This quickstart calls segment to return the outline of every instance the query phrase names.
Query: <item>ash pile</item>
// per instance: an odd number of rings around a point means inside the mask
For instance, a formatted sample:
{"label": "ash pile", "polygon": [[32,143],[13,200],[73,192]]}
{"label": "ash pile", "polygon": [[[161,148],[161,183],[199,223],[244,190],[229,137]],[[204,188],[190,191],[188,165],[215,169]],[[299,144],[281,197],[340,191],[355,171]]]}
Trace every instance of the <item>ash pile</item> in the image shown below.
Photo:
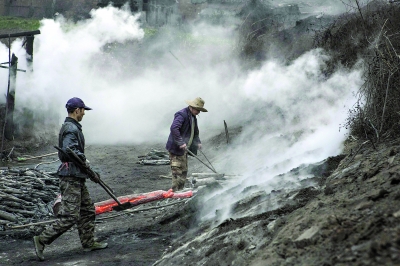
{"label": "ash pile", "polygon": [[137,164],[146,165],[168,165],[170,162],[169,156],[168,152],[164,151],[161,151],[153,149],[150,152],[144,155],[142,155],[138,156],[139,160],[137,163]]}
{"label": "ash pile", "polygon": [[52,206],[56,197],[59,193],[59,179],[52,173],[44,172],[34,169],[27,169],[23,170],[6,168],[0,170],[0,232],[5,230],[9,227],[32,223],[53,217],[53,213]]}

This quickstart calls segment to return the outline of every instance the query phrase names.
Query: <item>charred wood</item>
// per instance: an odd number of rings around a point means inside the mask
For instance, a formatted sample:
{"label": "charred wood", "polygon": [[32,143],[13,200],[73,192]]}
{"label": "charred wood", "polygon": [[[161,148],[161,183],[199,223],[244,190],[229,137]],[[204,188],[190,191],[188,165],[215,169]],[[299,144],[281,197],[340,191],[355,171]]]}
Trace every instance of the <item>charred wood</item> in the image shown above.
{"label": "charred wood", "polygon": [[14,215],[4,211],[0,211],[0,219],[9,221],[10,223],[10,221],[13,222],[17,222],[17,219]]}

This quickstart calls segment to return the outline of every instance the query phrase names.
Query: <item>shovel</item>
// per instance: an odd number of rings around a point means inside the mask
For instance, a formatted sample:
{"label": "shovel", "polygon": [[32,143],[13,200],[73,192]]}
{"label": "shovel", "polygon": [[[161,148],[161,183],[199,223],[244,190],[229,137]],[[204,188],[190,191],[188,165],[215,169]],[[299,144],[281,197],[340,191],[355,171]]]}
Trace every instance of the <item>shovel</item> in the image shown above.
{"label": "shovel", "polygon": [[107,193],[117,202],[118,206],[115,206],[111,208],[116,211],[120,211],[128,209],[132,207],[131,203],[127,202],[122,204],[114,194],[111,188],[106,184],[104,182],[98,175],[96,172],[95,172],[83,162],[79,156],[68,147],[65,149],[69,152],[68,153],[64,152],[60,147],[54,146],[54,147],[68,158],[79,167],[82,171],[90,176],[94,176],[93,175],[97,176],[97,178],[98,182]]}

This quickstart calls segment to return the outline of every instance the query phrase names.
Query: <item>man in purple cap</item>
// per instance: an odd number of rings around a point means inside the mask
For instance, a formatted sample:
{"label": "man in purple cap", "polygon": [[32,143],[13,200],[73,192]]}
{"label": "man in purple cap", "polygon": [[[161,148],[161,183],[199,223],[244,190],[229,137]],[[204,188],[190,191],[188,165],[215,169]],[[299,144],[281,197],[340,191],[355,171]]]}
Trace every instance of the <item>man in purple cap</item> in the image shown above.
{"label": "man in purple cap", "polygon": [[[85,181],[89,176],[81,171],[79,167],[69,160],[63,153],[59,152],[58,156],[62,163],[58,169],[57,173],[60,179],[61,203],[57,216],[58,219],[43,231],[40,235],[33,238],[37,257],[42,261],[44,260],[43,252],[46,245],[50,244],[73,226],[77,225],[80,240],[84,251],[91,251],[106,248],[108,244],[94,241],[95,219],[95,208],[90,197]],[[86,158],[84,154],[85,141],[80,122],[85,114],[85,110],[92,110],[79,98],[74,97],[67,101],[66,107],[68,114],[59,132],[59,146],[65,153],[67,146],[85,162]],[[92,179],[95,183],[97,181]]]}

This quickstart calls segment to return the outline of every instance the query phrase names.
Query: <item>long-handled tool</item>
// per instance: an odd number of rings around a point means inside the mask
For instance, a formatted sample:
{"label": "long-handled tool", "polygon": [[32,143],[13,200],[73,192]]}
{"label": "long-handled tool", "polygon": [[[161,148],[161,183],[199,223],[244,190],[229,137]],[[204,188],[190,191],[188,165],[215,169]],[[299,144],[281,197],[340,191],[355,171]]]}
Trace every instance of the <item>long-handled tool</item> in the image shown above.
{"label": "long-handled tool", "polygon": [[216,172],[215,168],[213,166],[206,156],[200,148],[200,151],[206,159],[207,161],[214,170]]}
{"label": "long-handled tool", "polygon": [[132,206],[130,202],[122,203],[118,200],[118,199],[114,194],[108,185],[105,184],[103,180],[99,178],[99,183],[108,194],[116,201],[118,205],[111,208],[116,211],[122,211],[131,208]]}
{"label": "long-handled tool", "polygon": [[218,173],[213,168],[209,166],[205,163],[193,153],[188,149],[185,150],[191,155],[197,159],[203,164],[207,167],[212,171],[215,173]]}
{"label": "long-handled tool", "polygon": [[128,209],[132,207],[131,202],[121,203],[118,199],[114,194],[111,188],[106,184],[105,185],[104,181],[98,176],[99,175],[83,162],[79,156],[68,147],[66,148],[67,152],[68,153],[64,152],[60,147],[54,146],[55,148],[66,156],[74,163],[84,172],[90,176],[88,177],[94,177],[94,178],[111,197],[117,202],[118,206],[114,206],[112,210],[119,211],[120,211]]}

